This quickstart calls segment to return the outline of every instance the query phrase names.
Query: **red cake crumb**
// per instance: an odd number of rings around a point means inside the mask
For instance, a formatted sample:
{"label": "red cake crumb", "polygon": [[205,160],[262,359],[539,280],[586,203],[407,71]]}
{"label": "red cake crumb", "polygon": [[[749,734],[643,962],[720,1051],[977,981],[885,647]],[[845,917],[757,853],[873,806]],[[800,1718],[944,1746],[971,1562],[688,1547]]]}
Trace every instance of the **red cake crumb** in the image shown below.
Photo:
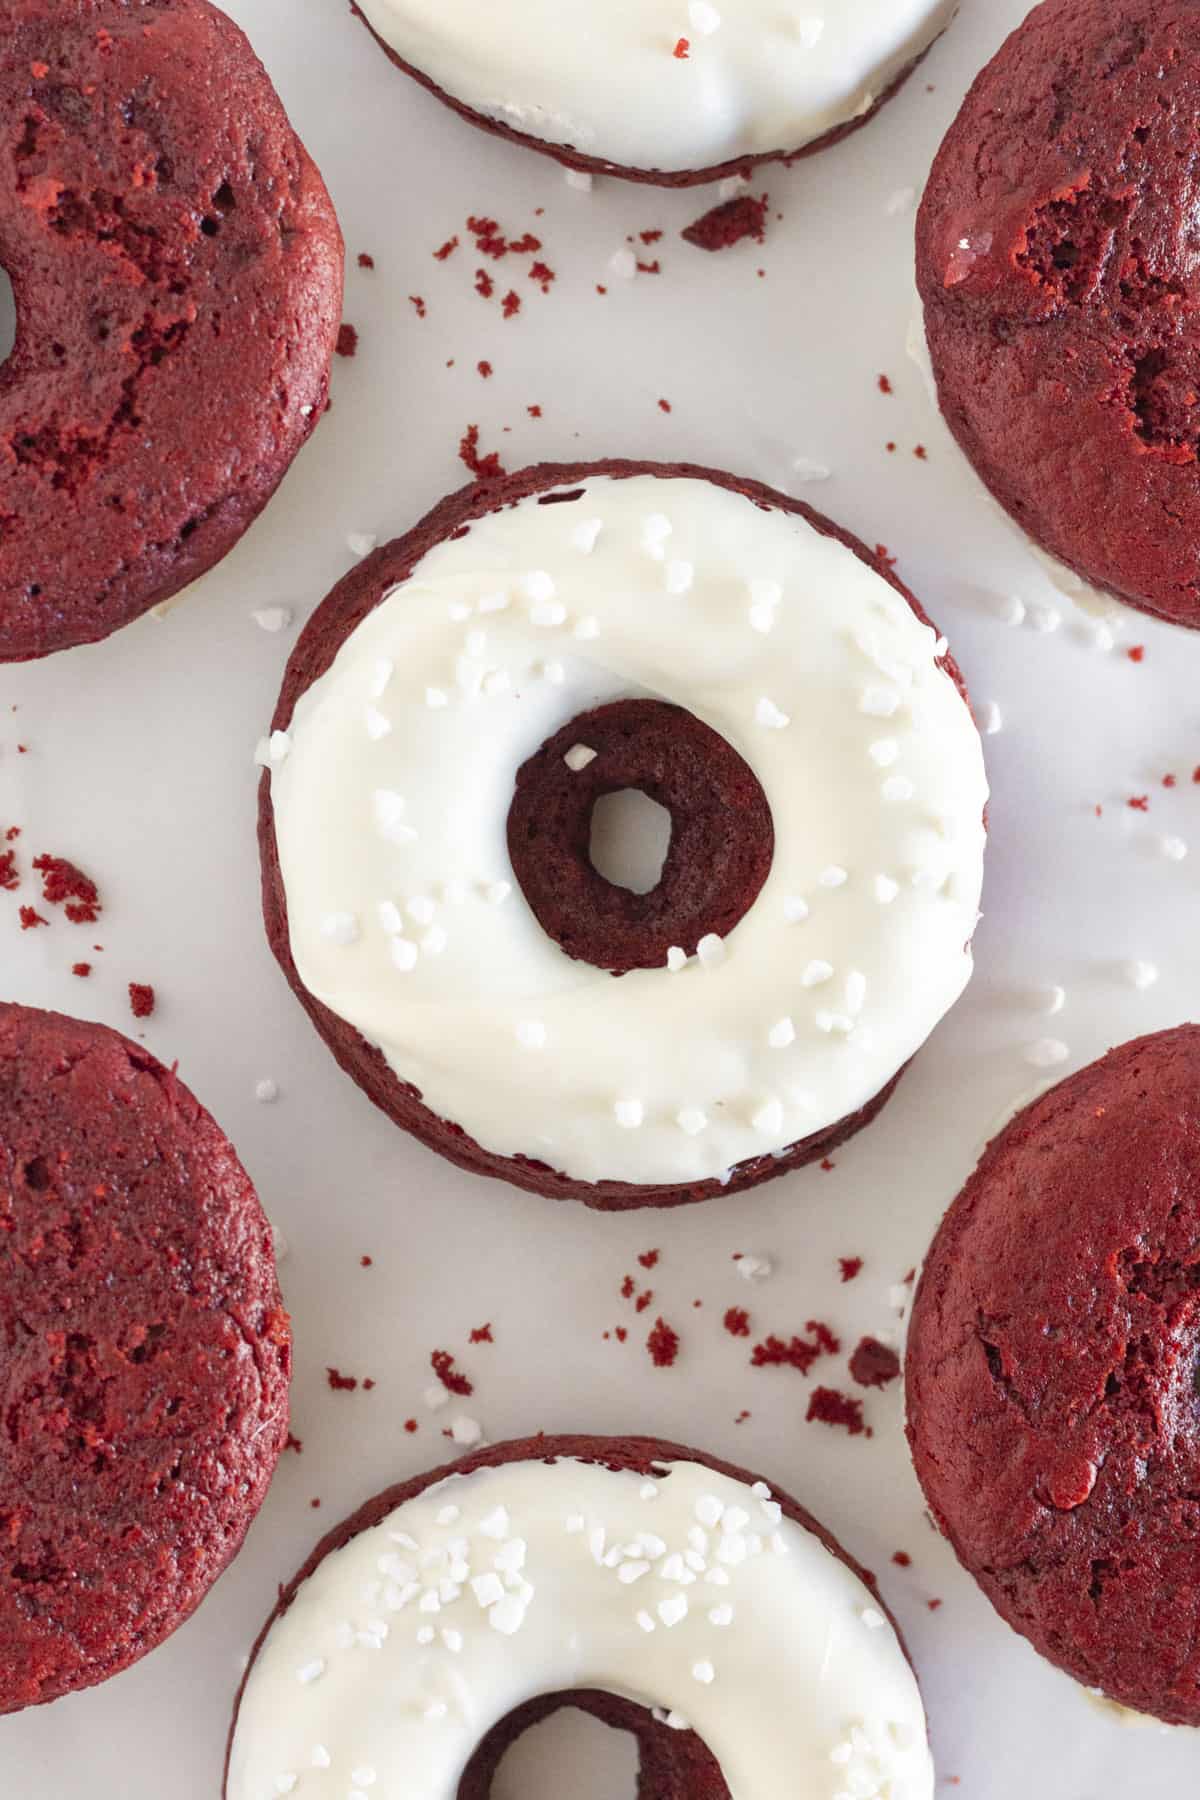
{"label": "red cake crumb", "polygon": [[360,1267],[367,1268],[373,1266],[373,1258],[368,1254],[363,1254],[360,1258]]}
{"label": "red cake crumb", "polygon": [[357,1378],[344,1375],[337,1369],[333,1367],[327,1367],[326,1371],[328,1384],[331,1390],[348,1392],[355,1391],[358,1386]]}
{"label": "red cake crumb", "polygon": [[152,985],[132,982],[127,985],[132,1015],[137,1019],[149,1018],[155,1011],[155,992]]}
{"label": "red cake crumb", "polygon": [[821,1159],[820,1167],[823,1172],[832,1172],[836,1167],[836,1163],[831,1159],[826,1157]]}
{"label": "red cake crumb", "polygon": [[286,1438],[284,1448],[286,1450],[290,1450],[299,1455],[303,1453],[303,1441],[289,1431]]}
{"label": "red cake crumb", "polygon": [[654,1249],[647,1252],[639,1254],[637,1260],[642,1267],[648,1270],[653,1269],[658,1263],[660,1259],[660,1250]]}
{"label": "red cake crumb", "polygon": [[483,380],[490,379],[494,372],[492,363],[486,360],[480,360],[477,364],[477,371]]}
{"label": "red cake crumb", "polygon": [[486,1343],[490,1344],[494,1343],[491,1323],[487,1322],[480,1327],[470,1330],[469,1341],[472,1344]]}
{"label": "red cake crumb", "polygon": [[475,282],[475,289],[484,299],[490,299],[495,291],[495,283],[490,274],[484,268],[476,271]]}
{"label": "red cake crumb", "polygon": [[549,293],[551,284],[557,279],[556,273],[543,261],[535,261],[531,266],[528,272],[529,278],[539,283],[544,293]]}
{"label": "red cake crumb", "polygon": [[1200,764],[1193,770],[1192,779],[1193,784],[1200,785]]}
{"label": "red cake crumb", "polygon": [[311,1508],[315,1510],[320,1508],[322,1503],[319,1497],[313,1497],[309,1503]]}
{"label": "red cake crumb", "polygon": [[404,1428],[407,1433],[412,1434],[416,1434],[419,1429],[418,1421],[414,1418],[409,1418],[404,1421]]}
{"label": "red cake crumb", "polygon": [[1126,653],[1129,660],[1136,664],[1140,664],[1145,659],[1146,651],[1144,645],[1136,645],[1128,648]]}
{"label": "red cake crumb", "polygon": [[455,234],[432,253],[436,260],[443,262],[447,260],[459,246],[460,239]]}
{"label": "red cake crumb", "polygon": [[659,275],[662,271],[661,261],[657,258],[650,262],[636,261],[636,271],[650,275]]}
{"label": "red cake crumb", "polygon": [[368,253],[360,252],[357,257],[357,263],[359,267],[365,270],[372,270],[376,267],[374,257]]}
{"label": "red cake crumb", "polygon": [[352,358],[356,355],[358,347],[358,333],[355,327],[351,324],[343,322],[339,329],[335,345],[336,353],[340,356],[346,358]]}
{"label": "red cake crumb", "polygon": [[658,399],[658,406],[661,411],[668,414],[673,410],[670,402],[664,398]]}
{"label": "red cake crumb", "polygon": [[860,1401],[831,1388],[819,1387],[813,1391],[806,1415],[806,1422],[819,1422],[844,1428],[853,1436],[863,1434],[865,1430],[862,1406]]}
{"label": "red cake crumb", "polygon": [[682,60],[688,59],[690,48],[689,40],[685,38],[681,37],[677,41],[673,49],[672,55],[677,59]]}
{"label": "red cake crumb", "polygon": [[693,246],[708,252],[722,251],[749,237],[760,243],[765,239],[768,195],[764,194],[757,198],[749,194],[739,195],[715,206],[681,232],[681,237]]}
{"label": "red cake crumb", "polygon": [[409,300],[416,312],[418,317],[424,319],[427,315],[427,308],[426,303],[423,297],[419,295],[410,295]]}
{"label": "red cake crumb", "polygon": [[48,926],[49,920],[37,912],[32,906],[22,905],[19,909],[20,928],[24,931],[41,926]]}
{"label": "red cake crumb", "polygon": [[627,1299],[632,1298],[636,1290],[636,1285],[634,1279],[631,1275],[626,1275],[622,1282],[620,1290],[621,1297]]}
{"label": "red cake crumb", "polygon": [[1174,789],[1177,785],[1177,779],[1174,774],[1168,773],[1162,777],[1162,786],[1167,789]]}
{"label": "red cake crumb", "polygon": [[471,1395],[475,1388],[469,1378],[455,1368],[452,1353],[435,1349],[431,1354],[430,1361],[433,1372],[448,1392],[463,1397]]}
{"label": "red cake crumb", "polygon": [[678,1334],[660,1316],[648,1335],[646,1346],[655,1367],[670,1367],[675,1363],[680,1346]]}
{"label": "red cake crumb", "polygon": [[878,383],[879,391],[885,395],[891,395],[895,392],[890,379],[886,373],[881,373],[878,378]]}
{"label": "red cake crumb", "polygon": [[[939,1610],[944,1602],[939,1598],[932,1598],[927,1603],[928,1610],[932,1612]],[[956,1785],[958,1778],[946,1778],[949,1779],[954,1779]]]}
{"label": "red cake crumb", "polygon": [[904,1568],[910,1567],[912,1562],[911,1556],[907,1553],[903,1551],[898,1551],[893,1554],[891,1561],[897,1566]]}
{"label": "red cake crumb", "polygon": [[15,891],[20,885],[20,878],[16,869],[15,850],[9,849],[0,853],[0,890]]}
{"label": "red cake crumb", "polygon": [[811,1320],[806,1325],[807,1339],[794,1335],[788,1342],[773,1333],[753,1349],[751,1363],[752,1367],[785,1366],[792,1367],[806,1375],[818,1359],[825,1354],[835,1354],[841,1349],[840,1340],[823,1322]]}
{"label": "red cake crumb", "polygon": [[66,916],[73,923],[95,923],[103,909],[96,884],[72,863],[66,859],[44,854],[34,859],[33,866],[42,876],[43,900],[50,905],[65,905]]}
{"label": "red cake crumb", "polygon": [[365,1391],[373,1390],[376,1385],[376,1381],[372,1378],[364,1378],[362,1385]]}
{"label": "red cake crumb", "polygon": [[652,228],[641,231],[638,235],[642,243],[648,246],[663,239],[664,233],[661,228]]}
{"label": "red cake crumb", "polygon": [[890,440],[885,443],[885,449],[888,453],[893,454],[896,452],[897,446],[895,441]]}
{"label": "red cake crumb", "polygon": [[842,1257],[838,1259],[842,1282],[847,1283],[857,1278],[864,1265],[862,1257]]}
{"label": "red cake crumb", "polygon": [[750,1315],[746,1309],[738,1307],[731,1307],[726,1311],[723,1322],[725,1330],[731,1335],[737,1337],[748,1337],[750,1333]]}
{"label": "red cake crumb", "polygon": [[508,319],[516,315],[521,310],[521,300],[515,290],[510,290],[503,298],[501,305],[502,314],[503,318]]}
{"label": "red cake crumb", "polygon": [[1131,809],[1143,812],[1148,812],[1150,805],[1149,795],[1142,795],[1129,797],[1127,804]]}
{"label": "red cake crumb", "polygon": [[471,424],[460,441],[459,457],[470,473],[480,480],[494,479],[503,475],[505,470],[497,452],[490,452],[481,456],[478,450],[480,431],[478,424]]}
{"label": "red cake crumb", "polygon": [[4,835],[6,841],[12,843],[21,836],[21,828],[14,826],[10,826],[6,831]]}
{"label": "red cake crumb", "polygon": [[77,962],[72,965],[72,974],[80,978],[85,978],[89,977],[92,970],[92,965],[88,962]]}
{"label": "red cake crumb", "polygon": [[654,1300],[654,1291],[649,1288],[638,1295],[635,1305],[635,1310],[640,1313],[646,1310]]}
{"label": "red cake crumb", "polygon": [[925,461],[928,460],[928,452],[926,448],[923,444],[918,444],[914,449],[914,456],[919,460]]}
{"label": "red cake crumb", "polygon": [[868,1336],[861,1340],[851,1357],[849,1367],[852,1378],[860,1385],[867,1387],[884,1388],[900,1376],[900,1362],[896,1351]]}
{"label": "red cake crumb", "polygon": [[627,1328],[620,1326],[615,1329],[614,1335],[620,1343],[626,1343],[628,1336]]}

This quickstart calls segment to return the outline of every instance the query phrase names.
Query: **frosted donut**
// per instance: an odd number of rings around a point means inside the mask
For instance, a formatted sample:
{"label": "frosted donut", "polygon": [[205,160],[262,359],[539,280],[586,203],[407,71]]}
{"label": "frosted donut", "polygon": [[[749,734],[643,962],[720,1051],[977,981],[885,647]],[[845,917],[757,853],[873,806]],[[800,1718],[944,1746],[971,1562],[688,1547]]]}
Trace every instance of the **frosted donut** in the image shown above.
{"label": "frosted donut", "polygon": [[224,1800],[341,1800],[377,1794],[415,1800],[484,1800],[503,1749],[535,1718],[566,1704],[582,1705],[640,1740],[640,1793],[662,1800],[729,1795],[735,1800],[933,1799],[934,1775],[920,1693],[898,1633],[859,1569],[811,1517],[749,1474],[677,1447],[646,1440],[575,1438],[510,1443],[386,1492],[327,1537],[282,1596],[253,1654],[231,1731]]}
{"label": "frosted donut", "polygon": [[[911,596],[856,543],[804,507],[758,485],[686,466],[611,464],[540,468],[461,493],[350,574],[315,614],[294,652],[264,755],[261,826],[268,935],[291,983],[344,1067],[400,1123],[452,1160],[539,1191],[608,1206],[675,1203],[754,1183],[819,1155],[864,1122],[967,982],[981,887],[986,786],[980,740],[949,655]],[[604,881],[587,857],[591,810],[604,792],[638,787],[672,811],[672,843],[658,888],[643,897]]]}
{"label": "frosted donut", "polygon": [[865,121],[896,89],[954,15],[959,0],[680,0],[600,0],[588,6],[545,0],[358,0],[357,10],[394,62],[471,121],[581,168],[675,186],[704,181],[749,163],[822,148]]}

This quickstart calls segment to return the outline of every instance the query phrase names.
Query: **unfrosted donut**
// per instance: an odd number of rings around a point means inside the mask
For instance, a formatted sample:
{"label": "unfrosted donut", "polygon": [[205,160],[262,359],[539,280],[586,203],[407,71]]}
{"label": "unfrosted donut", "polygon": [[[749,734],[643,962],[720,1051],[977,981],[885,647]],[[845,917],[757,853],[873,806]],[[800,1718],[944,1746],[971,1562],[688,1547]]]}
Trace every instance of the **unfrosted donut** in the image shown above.
{"label": "unfrosted donut", "polygon": [[[906,591],[829,522],[766,488],[693,467],[614,463],[537,469],[461,493],[351,573],[312,618],[291,661],[265,756],[261,822],[268,935],[290,981],[341,1062],[398,1122],[464,1166],[600,1206],[679,1203],[757,1182],[818,1155],[867,1119],[967,981],[980,894],[986,790],[980,741],[946,649]],[[639,788],[672,810],[673,838],[658,888],[643,896],[605,882],[588,862],[588,819],[601,794]]]}

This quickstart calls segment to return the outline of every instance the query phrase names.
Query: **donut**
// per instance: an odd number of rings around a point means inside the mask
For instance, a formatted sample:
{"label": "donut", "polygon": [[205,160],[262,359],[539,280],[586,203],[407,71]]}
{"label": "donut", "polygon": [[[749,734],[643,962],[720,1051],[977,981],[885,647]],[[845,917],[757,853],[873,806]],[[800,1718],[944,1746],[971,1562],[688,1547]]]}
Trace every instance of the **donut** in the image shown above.
{"label": "donut", "polygon": [[0,181],[0,263],[11,279],[17,310],[16,346],[0,371],[0,661],[19,661],[100,639],[179,591],[225,555],[266,503],[326,406],[329,366],[341,308],[342,243],[331,201],[241,30],[206,0],[7,0],[0,30],[0,107],[9,123],[9,147]]}
{"label": "donut", "polygon": [[[314,613],[291,658],[262,761],[260,829],[267,936],[288,980],[341,1065],[396,1122],[457,1164],[545,1194],[610,1208],[675,1204],[749,1186],[821,1155],[873,1116],[910,1058],[966,984],[980,893],[986,789],[980,741],[953,662],[910,593],[857,543],[802,505],[755,483],[685,464],[545,465],[463,490],[351,572]],[[601,796],[637,789],[672,812],[671,842],[657,888],[640,895],[606,880],[589,863],[589,821]]]}
{"label": "donut", "polygon": [[373,1787],[414,1800],[485,1800],[504,1749],[531,1724],[563,1706],[578,1706],[638,1739],[643,1800],[712,1800],[793,1793],[825,1800],[874,1795],[896,1800],[933,1800],[934,1774],[920,1694],[901,1639],[868,1577],[800,1506],[744,1471],[675,1444],[637,1438],[539,1437],[495,1447],[385,1491],[325,1538],[281,1597],[255,1648],[238,1701],[229,1744],[223,1800],[249,1800],[293,1790],[320,1798]]}
{"label": "donut", "polygon": [[486,0],[355,0],[355,9],[393,62],[471,123],[559,160],[569,168],[670,187],[708,182],[781,157],[793,158],[825,148],[861,125],[898,89],[957,11],[958,0],[815,0],[789,9],[769,0],[746,0],[720,9],[708,0],[600,0],[582,8],[548,0],[510,0],[501,8]]}
{"label": "donut", "polygon": [[138,1046],[106,1027],[12,1004],[0,1006],[0,1509],[0,1714],[44,1703],[108,1679],[157,1646],[189,1616],[236,1553],[264,1495],[287,1433],[290,1336],[276,1281],[270,1232],[251,1184],[226,1137],[175,1074]]}
{"label": "donut", "polygon": [[1200,89],[1200,11],[1191,0],[1048,0],[1035,8],[976,80],[938,153],[917,221],[918,277],[941,408],[952,433],[991,493],[1036,544],[1091,585],[1153,615],[1195,629],[1200,623],[1194,549],[1200,518],[1195,469],[1200,443],[1200,287],[1189,242],[1194,206],[1190,169]]}
{"label": "donut", "polygon": [[1200,1314],[1200,1026],[1187,1025],[1128,1043],[1058,1085],[1017,1116],[991,1144],[934,1239],[915,1300],[907,1356],[908,1429],[916,1470],[937,1523],[1001,1617],[1060,1669],[1124,1706],[1178,1725],[1200,1725],[1200,1509],[1200,1448],[1196,1428],[1196,1330]]}

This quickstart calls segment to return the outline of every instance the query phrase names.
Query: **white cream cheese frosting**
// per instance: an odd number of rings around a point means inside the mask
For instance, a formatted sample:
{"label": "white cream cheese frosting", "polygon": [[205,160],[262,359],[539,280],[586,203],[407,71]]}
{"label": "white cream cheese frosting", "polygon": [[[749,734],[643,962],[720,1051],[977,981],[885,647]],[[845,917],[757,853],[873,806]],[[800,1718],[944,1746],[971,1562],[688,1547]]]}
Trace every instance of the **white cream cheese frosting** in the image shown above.
{"label": "white cream cheese frosting", "polygon": [[932,1800],[935,1778],[918,1686],[890,1622],[864,1584],[813,1535],[786,1517],[763,1484],[751,1487],[693,1462],[667,1463],[653,1479],[577,1461],[504,1463],[442,1480],[324,1559],[268,1633],[249,1675],[233,1739],[226,1800],[452,1800],[474,1749],[491,1727],[533,1696],[582,1688],[604,1689],[658,1710],[672,1725],[693,1727],[716,1758],[734,1800]]}
{"label": "white cream cheese frosting", "polygon": [[[294,962],[307,990],[381,1049],[395,1074],[490,1153],[539,1157],[576,1180],[664,1184],[719,1178],[743,1160],[784,1150],[864,1108],[914,1054],[967,983],[980,898],[987,790],[980,738],[961,694],[937,660],[945,647],[885,580],[843,545],[804,521],[698,478],[593,477],[578,501],[540,506],[535,495],[475,522],[467,535],[440,544],[354,629],[273,742],[272,805]],[[732,745],[758,776],[774,817],[774,860],[757,900],[728,936],[620,977],[567,956],[541,928],[513,876],[505,827],[518,767],[566,723],[602,703],[641,695],[684,706]]]}
{"label": "white cream cheese frosting", "polygon": [[[737,158],[798,149],[867,111],[949,22],[959,0],[589,0],[358,0],[377,36],[446,94],[472,110],[529,135],[623,167],[671,173],[714,167]],[[675,54],[681,39],[686,41],[687,56]]]}

